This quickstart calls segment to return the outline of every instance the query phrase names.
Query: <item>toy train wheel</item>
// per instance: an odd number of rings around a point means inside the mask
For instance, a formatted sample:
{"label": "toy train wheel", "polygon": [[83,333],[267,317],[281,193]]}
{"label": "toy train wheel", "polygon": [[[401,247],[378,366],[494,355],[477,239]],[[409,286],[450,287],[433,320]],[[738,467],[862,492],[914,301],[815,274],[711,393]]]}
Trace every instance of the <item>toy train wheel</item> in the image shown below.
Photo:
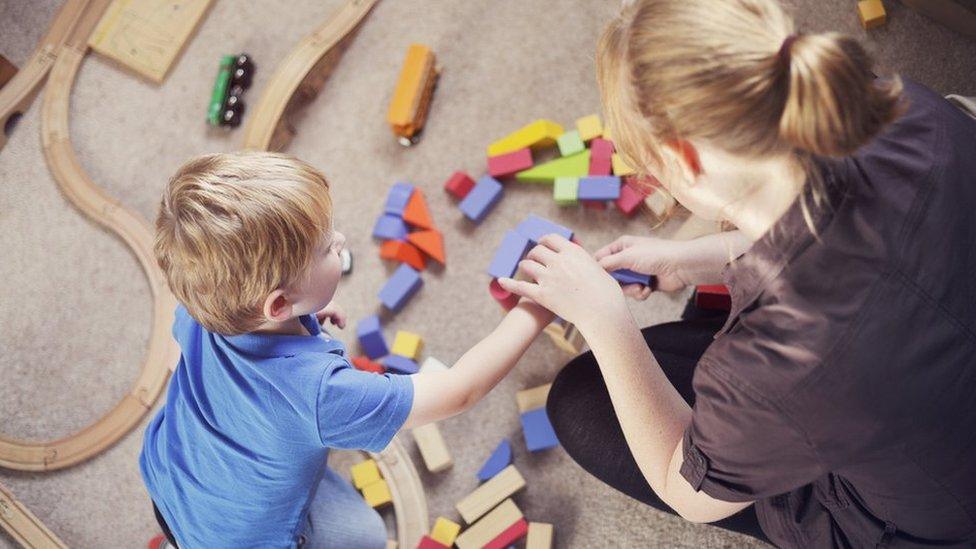
{"label": "toy train wheel", "polygon": [[255,66],[248,55],[242,53],[235,59],[234,66],[231,78],[232,83],[239,86],[243,89],[249,88],[252,83]]}
{"label": "toy train wheel", "polygon": [[244,111],[244,103],[239,100],[232,106],[228,105],[224,111],[222,117],[222,125],[233,127],[238,127],[241,123]]}

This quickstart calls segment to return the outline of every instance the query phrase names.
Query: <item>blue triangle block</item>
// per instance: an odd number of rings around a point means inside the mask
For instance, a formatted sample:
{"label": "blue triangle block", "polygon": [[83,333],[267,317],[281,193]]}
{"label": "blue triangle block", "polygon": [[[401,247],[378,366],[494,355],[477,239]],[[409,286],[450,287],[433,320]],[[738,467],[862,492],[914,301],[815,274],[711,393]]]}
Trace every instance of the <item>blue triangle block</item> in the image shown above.
{"label": "blue triangle block", "polygon": [[507,439],[503,439],[495,449],[487,460],[477,474],[478,479],[483,482],[489,480],[500,472],[506,467],[511,464],[512,456],[511,445]]}
{"label": "blue triangle block", "polygon": [[532,452],[546,449],[560,445],[557,437],[546,413],[546,409],[543,407],[521,414],[521,421],[527,449]]}

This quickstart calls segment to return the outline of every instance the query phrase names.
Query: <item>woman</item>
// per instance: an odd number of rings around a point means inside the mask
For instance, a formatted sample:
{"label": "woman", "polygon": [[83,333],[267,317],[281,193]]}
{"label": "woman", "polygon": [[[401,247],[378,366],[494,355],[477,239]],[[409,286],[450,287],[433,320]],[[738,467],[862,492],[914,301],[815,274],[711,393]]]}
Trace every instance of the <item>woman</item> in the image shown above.
{"label": "woman", "polygon": [[[678,201],[699,216],[732,224],[738,230],[685,243],[624,236],[592,256],[566,240],[550,234],[520,264],[531,281],[502,280],[504,288],[537,301],[578,326],[592,350],[569,363],[553,384],[547,407],[561,442],[584,469],[629,495],[695,522],[711,522],[788,547],[971,546],[976,542],[976,224],[976,123],[933,92],[911,82],[873,77],[870,58],[855,40],[836,34],[797,34],[775,0],[644,0],[628,7],[607,30],[600,44],[598,66],[605,106],[619,150],[642,171],[656,174]],[[692,284],[727,283],[734,307],[723,327],[703,320],[638,329],[609,270],[628,268],[656,276],[659,290],[676,290]],[[627,287],[624,293],[643,299],[651,290]]]}

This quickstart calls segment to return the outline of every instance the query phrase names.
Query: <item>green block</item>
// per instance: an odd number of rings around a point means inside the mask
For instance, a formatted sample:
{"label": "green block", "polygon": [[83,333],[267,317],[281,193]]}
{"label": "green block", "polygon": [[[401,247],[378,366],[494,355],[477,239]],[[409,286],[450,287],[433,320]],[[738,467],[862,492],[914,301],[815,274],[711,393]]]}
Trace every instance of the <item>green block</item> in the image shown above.
{"label": "green block", "polygon": [[590,155],[590,151],[588,149],[573,155],[555,159],[516,174],[516,179],[523,182],[552,183],[556,177],[583,177],[588,175]]}
{"label": "green block", "polygon": [[585,145],[580,136],[579,131],[575,129],[564,133],[556,140],[560,151],[561,156],[566,157],[582,151],[585,149]]}
{"label": "green block", "polygon": [[562,206],[569,206],[578,204],[578,196],[579,178],[573,177],[559,177],[554,180],[553,195],[556,204]]}

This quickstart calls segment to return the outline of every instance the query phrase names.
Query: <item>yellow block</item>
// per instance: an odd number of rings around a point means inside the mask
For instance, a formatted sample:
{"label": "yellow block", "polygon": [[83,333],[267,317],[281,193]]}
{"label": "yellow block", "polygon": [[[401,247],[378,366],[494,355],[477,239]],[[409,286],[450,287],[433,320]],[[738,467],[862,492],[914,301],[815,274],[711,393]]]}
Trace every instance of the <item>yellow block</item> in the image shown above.
{"label": "yellow block", "polygon": [[858,9],[860,21],[864,29],[870,29],[878,27],[884,24],[886,20],[886,13],[881,0],[863,0],[858,3]]}
{"label": "yellow block", "polygon": [[487,151],[488,156],[496,156],[528,147],[537,148],[555,145],[557,139],[564,131],[562,126],[549,120],[539,119],[529,124],[501,139],[494,142],[488,146]]}
{"label": "yellow block", "polygon": [[461,529],[461,525],[443,517],[439,517],[436,521],[430,535],[432,539],[448,547],[452,546]]}
{"label": "yellow block", "polygon": [[599,116],[595,114],[580,118],[576,122],[576,126],[581,138],[585,143],[595,138],[600,137],[603,133],[603,128],[601,120]]}
{"label": "yellow block", "polygon": [[382,479],[382,477],[375,460],[369,459],[352,466],[350,470],[354,486],[358,489],[362,489],[367,485]]}
{"label": "yellow block", "polygon": [[417,334],[405,331],[397,331],[391,353],[410,358],[415,361],[419,355],[423,342],[421,337]]}
{"label": "yellow block", "polygon": [[612,154],[612,168],[614,175],[621,177],[632,175],[636,173],[634,169],[626,163],[622,157],[617,153]]}
{"label": "yellow block", "polygon": [[392,502],[392,496],[388,485],[385,480],[381,479],[363,487],[362,491],[364,498],[368,504],[374,508],[379,508]]}

